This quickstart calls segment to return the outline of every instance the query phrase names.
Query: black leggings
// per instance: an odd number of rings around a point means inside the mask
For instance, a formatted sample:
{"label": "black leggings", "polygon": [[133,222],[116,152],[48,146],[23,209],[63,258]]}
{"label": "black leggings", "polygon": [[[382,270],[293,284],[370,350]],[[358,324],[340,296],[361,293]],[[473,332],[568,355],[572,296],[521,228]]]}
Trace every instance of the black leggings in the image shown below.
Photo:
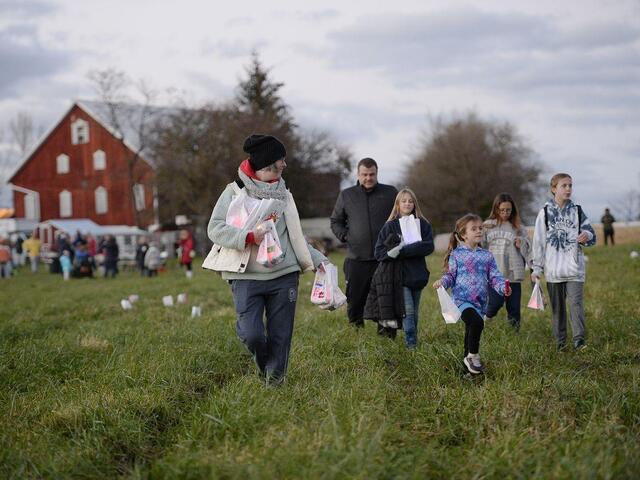
{"label": "black leggings", "polygon": [[479,353],[480,339],[484,325],[484,321],[483,319],[474,308],[469,307],[464,310],[461,317],[465,324],[464,351],[465,358],[470,353],[475,354]]}

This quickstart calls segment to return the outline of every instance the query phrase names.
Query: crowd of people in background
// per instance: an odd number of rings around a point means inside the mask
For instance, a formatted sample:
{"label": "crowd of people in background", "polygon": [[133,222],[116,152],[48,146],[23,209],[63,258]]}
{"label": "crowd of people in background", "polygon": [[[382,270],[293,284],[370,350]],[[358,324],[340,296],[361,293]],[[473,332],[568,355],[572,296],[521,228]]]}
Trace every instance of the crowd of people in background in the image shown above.
{"label": "crowd of people in background", "polygon": [[[94,278],[98,276],[109,278],[116,278],[122,266],[131,264],[144,277],[155,277],[164,267],[169,256],[166,246],[161,247],[160,243],[145,236],[139,236],[134,260],[122,259],[119,243],[114,235],[105,235],[97,238],[90,234],[77,231],[73,237],[63,232],[58,232],[53,243],[44,251],[42,242],[36,235],[14,234],[11,240],[0,237],[0,278],[8,279],[28,264],[32,273],[38,272],[42,263],[46,263],[50,273],[61,274],[64,280],[75,278]],[[195,254],[195,244],[192,233],[188,230],[184,229],[179,232],[179,239],[172,245],[180,265],[185,268],[187,278],[193,278],[192,262]]]}

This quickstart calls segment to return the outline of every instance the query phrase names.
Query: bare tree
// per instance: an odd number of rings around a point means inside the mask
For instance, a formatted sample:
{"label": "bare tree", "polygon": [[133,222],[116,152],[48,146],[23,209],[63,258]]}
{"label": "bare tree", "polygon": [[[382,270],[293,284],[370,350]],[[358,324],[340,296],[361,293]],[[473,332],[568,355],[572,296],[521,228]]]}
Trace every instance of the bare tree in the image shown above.
{"label": "bare tree", "polygon": [[[133,82],[124,72],[110,68],[103,70],[92,70],[88,75],[94,86],[97,96],[104,105],[110,125],[115,132],[125,151],[132,152],[127,158],[127,174],[128,188],[132,201],[130,202],[137,225],[141,226],[140,212],[136,207],[134,186],[141,181],[142,171],[135,167],[148,151],[151,138],[151,132],[158,109],[153,107],[153,103],[157,96],[157,92],[151,88],[149,84],[141,80]],[[136,93],[135,99],[129,96],[129,91],[133,88]]]}
{"label": "bare tree", "polygon": [[419,150],[407,169],[404,182],[415,191],[427,215],[436,226],[450,229],[456,218],[468,212],[474,212],[484,216],[488,216],[494,196],[501,192],[510,192],[524,213],[528,211],[539,190],[539,179],[542,169],[536,162],[534,153],[519,135],[512,124],[485,121],[471,113],[448,121],[439,119],[434,122],[431,133],[425,136]]}
{"label": "bare tree", "polygon": [[636,220],[640,218],[640,194],[637,190],[629,189],[622,193],[617,204],[617,209],[621,214],[623,219],[628,222]]}
{"label": "bare tree", "polygon": [[11,120],[9,124],[9,130],[11,134],[12,143],[17,147],[20,157],[24,157],[34,144],[37,134],[34,122],[31,116],[25,112],[19,112],[14,119]]}

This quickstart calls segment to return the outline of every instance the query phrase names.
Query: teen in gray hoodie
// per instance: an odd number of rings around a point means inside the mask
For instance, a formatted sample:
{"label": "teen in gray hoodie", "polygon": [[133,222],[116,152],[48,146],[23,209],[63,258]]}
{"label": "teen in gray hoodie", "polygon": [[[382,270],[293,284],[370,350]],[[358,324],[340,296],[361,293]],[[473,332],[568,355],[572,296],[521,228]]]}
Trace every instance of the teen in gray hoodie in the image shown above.
{"label": "teen in gray hoodie", "polygon": [[574,349],[580,350],[586,347],[585,338],[586,333],[584,311],[584,297],[585,267],[583,247],[595,245],[596,236],[589,220],[580,207],[571,201],[572,187],[572,177],[565,173],[557,173],[550,181],[551,192],[553,196],[538,213],[535,224],[533,243],[533,266],[532,281],[537,281],[544,274],[547,284],[552,310],[552,325],[559,352],[566,348],[567,324],[566,303],[568,299],[570,310],[570,317],[573,334]]}

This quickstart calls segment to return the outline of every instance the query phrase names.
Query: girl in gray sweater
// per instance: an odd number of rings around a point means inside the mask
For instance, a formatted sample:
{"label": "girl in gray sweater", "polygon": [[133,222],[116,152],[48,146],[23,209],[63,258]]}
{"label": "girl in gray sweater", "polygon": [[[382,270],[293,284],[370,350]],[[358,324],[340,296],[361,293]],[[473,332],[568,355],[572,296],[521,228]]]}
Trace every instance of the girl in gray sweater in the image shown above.
{"label": "girl in gray sweater", "polygon": [[489,302],[486,314],[487,319],[495,316],[505,303],[509,322],[515,329],[519,330],[521,318],[521,283],[525,277],[525,268],[528,263],[531,250],[527,232],[521,222],[516,203],[508,193],[501,193],[495,197],[489,218],[484,222],[482,246],[491,252],[502,275],[510,282],[512,290],[511,296],[503,297],[490,288]]}

